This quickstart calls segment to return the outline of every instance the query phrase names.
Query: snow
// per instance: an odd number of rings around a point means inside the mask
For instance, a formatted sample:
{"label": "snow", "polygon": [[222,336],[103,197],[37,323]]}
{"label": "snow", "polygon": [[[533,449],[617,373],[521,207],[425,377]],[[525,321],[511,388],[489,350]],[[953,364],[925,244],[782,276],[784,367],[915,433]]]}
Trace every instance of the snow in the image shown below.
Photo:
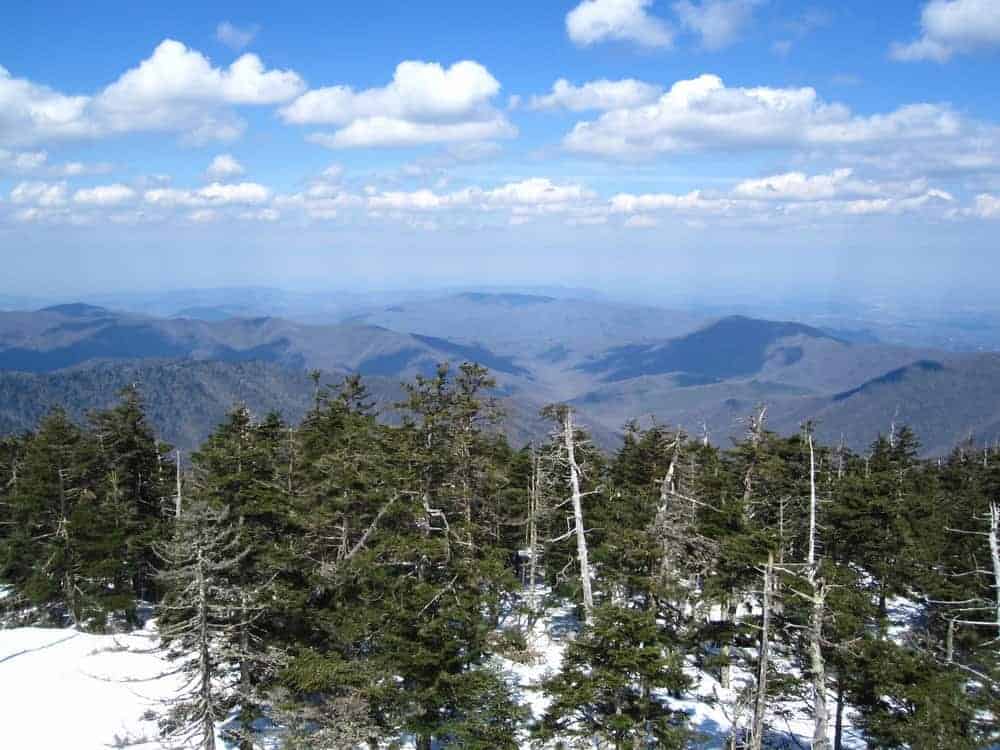
{"label": "snow", "polygon": [[158,724],[150,712],[163,712],[162,699],[169,698],[182,682],[180,675],[165,675],[174,667],[153,649],[159,644],[152,622],[146,629],[129,634],[95,635],[74,630],[27,627],[0,630],[0,704],[3,708],[3,747],[41,750],[97,750],[124,746],[147,750],[165,750],[158,740]]}
{"label": "snow", "polygon": [[[160,741],[156,715],[164,712],[164,704],[182,684],[182,676],[173,673],[175,666],[159,650],[154,620],[143,629],[130,634],[96,635],[73,630],[30,627],[0,629],[0,702],[4,716],[2,734],[4,747],[46,750],[98,750],[111,747],[133,747],[142,750],[168,750]],[[536,719],[542,716],[550,701],[540,688],[542,680],[559,669],[566,646],[580,629],[571,603],[561,603],[546,608],[527,632],[528,658],[519,661],[497,656],[493,661],[520,687],[520,696]],[[732,690],[723,690],[716,676],[690,662],[685,669],[693,684],[684,700],[664,697],[672,706],[689,714],[691,727],[702,735],[697,747],[712,750],[724,748],[731,726],[732,708],[739,690],[752,681],[752,674],[734,668]],[[813,727],[805,701],[773,701],[769,707],[772,747],[806,747]],[[904,638],[908,629],[919,622],[922,608],[911,599],[898,598],[888,602],[894,640]],[[854,730],[855,711],[849,707],[845,714],[845,746],[857,750],[865,746]],[[783,673],[795,673],[796,667],[776,653],[776,668]],[[232,747],[219,736],[219,749]],[[530,747],[526,735],[522,747]],[[832,693],[828,704],[835,705]]]}

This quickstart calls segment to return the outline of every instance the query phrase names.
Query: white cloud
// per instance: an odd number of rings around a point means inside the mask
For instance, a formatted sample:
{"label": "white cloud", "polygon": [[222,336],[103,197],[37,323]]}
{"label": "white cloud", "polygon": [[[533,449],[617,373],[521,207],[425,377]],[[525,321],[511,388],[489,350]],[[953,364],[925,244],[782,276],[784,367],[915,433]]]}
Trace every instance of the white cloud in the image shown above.
{"label": "white cloud", "polygon": [[725,199],[714,197],[706,197],[701,190],[695,190],[685,194],[658,193],[636,194],[623,193],[613,196],[609,202],[612,213],[631,214],[646,212],[671,211],[723,212],[733,207],[735,203]]}
{"label": "white cloud", "polygon": [[50,172],[62,176],[73,177],[91,174],[106,174],[114,170],[113,165],[108,163],[93,163],[89,164],[80,162],[67,162],[59,165],[54,165],[50,168]]}
{"label": "white cloud", "polygon": [[394,210],[424,211],[441,209],[450,206],[468,204],[468,194],[439,195],[428,189],[423,189],[411,192],[397,191],[388,191],[367,197],[367,204],[370,209],[377,210],[387,209]]}
{"label": "white cloud", "polygon": [[658,227],[659,223],[658,220],[653,217],[646,215],[632,215],[622,224],[627,228],[649,229]]}
{"label": "white cloud", "polygon": [[925,60],[945,62],[957,53],[967,53],[1000,46],[1000,4],[993,0],[931,0],[923,8],[921,14],[922,36],[910,43],[894,43],[890,49],[890,56],[895,60],[908,62]]}
{"label": "white cloud", "polygon": [[563,141],[568,150],[608,157],[635,158],[663,153],[765,148],[818,147],[880,145],[956,137],[962,132],[962,119],[949,107],[929,104],[912,104],[884,114],[857,117],[844,105],[822,101],[813,88],[730,88],[716,75],[702,75],[695,79],[678,81],[654,104],[608,111],[595,120],[578,123]]}
{"label": "white cloud", "polygon": [[0,148],[0,173],[23,173],[36,171],[47,164],[47,154],[43,151],[13,151]]}
{"label": "white cloud", "polygon": [[996,196],[988,194],[978,194],[975,199],[975,204],[973,210],[974,215],[986,219],[1000,218],[1000,196]]}
{"label": "white cloud", "polygon": [[856,178],[852,169],[842,168],[829,173],[809,176],[801,172],[792,172],[774,175],[759,179],[748,179],[737,184],[733,191],[735,195],[744,198],[771,201],[811,201],[849,198],[847,197],[916,196],[928,190],[926,180],[920,179],[907,182],[875,182]]}
{"label": "white cloud", "polygon": [[391,83],[384,87],[356,92],[348,86],[336,86],[310,90],[280,111],[287,122],[299,124],[344,124],[370,117],[388,117],[400,119],[434,119],[461,117],[486,104],[500,89],[500,84],[485,67],[473,61],[460,61],[445,69],[440,64],[417,61],[404,61],[397,66]]}
{"label": "white cloud", "polygon": [[222,43],[237,51],[241,50],[251,43],[259,32],[259,26],[255,25],[241,28],[228,21],[223,21],[217,25],[215,35],[217,40]]}
{"label": "white cloud", "polygon": [[761,0],[681,0],[673,5],[683,27],[699,35],[703,48],[713,51],[721,49],[733,43],[742,29],[751,19],[754,8],[760,4]]}
{"label": "white cloud", "polygon": [[203,54],[169,38],[158,45],[151,56],[94,95],[69,96],[28,80],[15,78],[0,66],[0,142],[17,145],[73,138],[94,138],[130,132],[178,132],[197,142],[215,139],[232,139],[242,132],[244,125],[231,109],[235,105],[260,105],[284,102],[298,95],[305,88],[302,80],[293,71],[267,70],[257,55],[243,54],[227,68],[215,67]]}
{"label": "white cloud", "polygon": [[894,197],[848,201],[843,204],[844,213],[855,215],[888,214],[899,214],[919,210],[931,204],[940,206],[954,202],[954,197],[945,191],[934,189],[930,189],[919,195],[908,197]]}
{"label": "white cloud", "polygon": [[572,203],[595,198],[596,194],[579,184],[558,185],[547,178],[531,178],[517,182],[509,183],[485,192],[483,196],[488,205],[506,205],[549,206]]}
{"label": "white cloud", "polygon": [[21,182],[11,190],[10,199],[15,204],[31,204],[41,207],[55,207],[64,205],[67,200],[67,187],[65,182],[51,183],[36,181]]}
{"label": "white cloud", "polygon": [[437,63],[410,60],[399,63],[390,83],[383,87],[357,91],[347,86],[333,86],[310,90],[282,109],[280,114],[286,122],[297,124],[327,124],[341,126],[334,133],[313,133],[309,140],[333,148],[418,145],[437,142],[483,140],[514,135],[517,131],[490,103],[500,90],[500,84],[485,67],[474,61],[460,61],[446,68]]}
{"label": "white cloud", "polygon": [[322,177],[328,180],[336,182],[340,180],[344,173],[344,169],[342,165],[334,162],[322,171]]}
{"label": "white cloud", "polygon": [[42,85],[23,79],[14,78],[6,68],[0,66],[0,142],[15,144],[26,144],[42,141],[52,137],[78,137],[96,134],[97,127],[87,118],[86,111],[91,98],[84,96],[67,96]]}
{"label": "white cloud", "polygon": [[206,175],[209,179],[223,181],[243,175],[245,171],[244,167],[230,154],[220,154],[213,159],[206,171]]}
{"label": "white cloud", "polygon": [[186,216],[190,222],[200,224],[213,222],[219,218],[219,214],[215,211],[211,209],[200,209],[191,212]]}
{"label": "white cloud", "polygon": [[603,79],[587,82],[577,87],[565,79],[558,79],[553,85],[551,93],[532,97],[529,105],[532,109],[541,110],[563,108],[571,111],[606,110],[633,107],[654,102],[662,93],[662,88],[658,86],[633,79],[625,79],[614,81]]}
{"label": "white cloud", "polygon": [[597,195],[580,184],[557,184],[546,178],[531,178],[519,181],[507,183],[491,189],[473,187],[442,194],[426,189],[411,191],[391,191],[377,193],[368,197],[367,204],[371,210],[391,210],[430,211],[448,208],[465,207],[481,210],[511,209],[516,210],[530,209],[548,213],[565,211],[581,203],[595,199]]}
{"label": "white cloud", "polygon": [[667,47],[672,44],[673,32],[668,24],[647,12],[654,0],[584,0],[566,15],[567,32],[571,40],[579,46],[586,46],[605,41],[629,41],[645,47]]}
{"label": "white cloud", "polygon": [[125,185],[116,183],[115,184],[91,187],[77,190],[73,196],[73,201],[78,204],[93,206],[114,206],[130,201],[135,198],[135,190]]}
{"label": "white cloud", "polygon": [[648,216],[666,212],[687,216],[698,215],[752,222],[871,215],[893,215],[924,210],[940,212],[956,201],[952,195],[942,190],[928,187],[925,181],[893,182],[879,182],[857,179],[848,168],[825,174],[810,175],[794,172],[741,181],[730,192],[708,192],[697,190],[684,194],[660,193],[634,194],[624,193],[613,196],[609,203],[611,212],[632,217]]}
{"label": "white cloud", "polygon": [[405,147],[457,141],[478,141],[516,136],[517,130],[502,116],[498,115],[491,119],[451,123],[425,123],[386,117],[371,117],[360,119],[333,133],[313,133],[306,137],[308,141],[333,149],[368,147]]}
{"label": "white cloud", "polygon": [[274,202],[276,206],[302,210],[308,218],[319,220],[331,220],[337,218],[345,208],[350,208],[362,206],[364,201],[361,197],[347,192],[334,182],[326,180],[320,180],[313,183],[303,192],[287,195],[279,195],[275,197]]}
{"label": "white cloud", "polygon": [[257,183],[249,182],[226,184],[216,182],[196,190],[172,188],[156,188],[144,191],[143,198],[146,203],[166,208],[181,206],[193,207],[202,206],[251,205],[266,203],[270,199],[271,191],[266,187]]}
{"label": "white cloud", "polygon": [[281,214],[277,209],[271,208],[264,208],[253,211],[249,211],[240,213],[239,218],[246,220],[268,222],[276,222],[281,218]]}

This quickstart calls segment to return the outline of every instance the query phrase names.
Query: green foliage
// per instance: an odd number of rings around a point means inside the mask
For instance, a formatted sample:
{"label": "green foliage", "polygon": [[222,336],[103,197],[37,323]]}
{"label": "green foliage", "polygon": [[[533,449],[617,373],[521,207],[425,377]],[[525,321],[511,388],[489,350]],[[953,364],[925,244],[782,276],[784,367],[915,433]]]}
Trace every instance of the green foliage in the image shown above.
{"label": "green foliage", "polygon": [[597,737],[617,748],[646,747],[683,748],[687,737],[684,727],[686,716],[665,706],[663,691],[678,697],[688,686],[688,680],[682,672],[682,656],[667,640],[650,611],[611,605],[603,605],[595,610],[592,624],[567,646],[561,671],[545,683],[545,690],[553,699],[536,733],[543,739],[565,736],[576,737]]}
{"label": "green foliage", "polygon": [[[213,669],[234,691],[210,709],[218,717],[238,701],[244,729],[267,713],[287,729],[287,747],[351,747],[391,743],[411,733],[420,747],[515,748],[530,729],[519,691],[496,667],[498,655],[528,661],[533,653],[524,626],[528,528],[536,531],[536,573],[556,600],[580,601],[576,543],[567,533],[568,470],[560,437],[515,452],[502,436],[494,382],[481,366],[466,364],[418,378],[405,388],[400,419],[379,417],[362,380],[352,376],[333,388],[312,382],[301,422],[233,407],[182,468],[182,514],[175,518],[175,456],[156,438],[138,391],[125,388],[117,404],[78,423],[56,409],[30,433],[0,441],[0,579],[14,591],[2,605],[36,621],[99,630],[136,625],[139,602],[154,601],[165,635],[192,619],[192,603],[180,596],[192,577],[154,578],[158,548],[190,574],[189,551],[239,536],[240,549],[218,557]],[[995,600],[984,517],[1000,496],[1000,456],[965,444],[942,462],[921,461],[913,432],[900,427],[861,455],[817,445],[814,451],[819,521],[817,566],[806,570],[810,489],[809,430],[785,438],[766,430],[759,411],[745,438],[726,450],[664,426],[628,426],[620,451],[605,456],[579,428],[574,436],[596,605],[591,622],[568,644],[561,670],[543,686],[553,701],[533,732],[540,743],[596,738],[610,747],[686,747],[694,741],[684,718],[669,706],[690,687],[681,665],[694,662],[723,676],[733,664],[756,669],[762,565],[771,552],[780,571],[772,620],[771,715],[811,689],[811,579],[826,583],[820,651],[839,716],[849,701],[871,748],[975,748],[999,739],[986,718],[999,713],[1000,665],[990,604]],[[896,596],[908,599],[919,615],[907,630],[893,621]],[[249,729],[235,737],[243,749],[254,744]]]}

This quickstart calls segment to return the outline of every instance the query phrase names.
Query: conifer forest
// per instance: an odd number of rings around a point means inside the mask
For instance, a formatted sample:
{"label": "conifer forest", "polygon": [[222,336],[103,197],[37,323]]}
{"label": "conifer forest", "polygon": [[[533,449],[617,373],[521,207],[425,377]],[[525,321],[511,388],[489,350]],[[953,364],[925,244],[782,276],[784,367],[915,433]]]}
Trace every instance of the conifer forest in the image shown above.
{"label": "conifer forest", "polygon": [[[788,437],[769,430],[765,403],[745,416],[741,437],[723,442],[647,420],[628,424],[618,450],[600,451],[571,407],[556,404],[544,409],[551,437],[519,447],[505,439],[494,383],[487,369],[468,363],[412,379],[400,404],[380,415],[358,375],[327,385],[317,374],[313,406],[298,424],[237,405],[190,456],[159,439],[144,412],[141,388],[126,388],[117,405],[78,422],[56,408],[29,432],[0,441],[0,615],[5,626],[56,626],[89,633],[124,634],[154,627],[150,645],[180,677],[177,690],[152,711],[163,746],[204,749],[555,748],[899,748],[965,750],[997,746],[1000,733],[1000,451],[968,442],[941,459],[920,458],[920,435],[894,422],[863,452],[819,442],[810,423]],[[559,633],[559,658],[537,633]],[[705,721],[706,705],[726,722]],[[529,668],[538,680],[518,679]]]}

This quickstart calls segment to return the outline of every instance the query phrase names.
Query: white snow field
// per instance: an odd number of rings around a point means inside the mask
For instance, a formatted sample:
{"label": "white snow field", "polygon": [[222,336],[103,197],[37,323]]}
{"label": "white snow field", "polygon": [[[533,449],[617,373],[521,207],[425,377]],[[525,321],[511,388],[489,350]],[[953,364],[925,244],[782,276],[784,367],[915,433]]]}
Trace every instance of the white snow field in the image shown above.
{"label": "white snow field", "polygon": [[162,710],[159,700],[170,696],[182,682],[180,676],[161,677],[173,668],[160,654],[149,652],[159,643],[155,631],[149,626],[144,630],[124,635],[91,635],[71,629],[52,629],[28,627],[0,630],[0,702],[3,718],[0,733],[0,746],[14,750],[99,750],[103,748],[130,747],[146,750],[162,750],[155,719],[143,717],[149,710]]}

